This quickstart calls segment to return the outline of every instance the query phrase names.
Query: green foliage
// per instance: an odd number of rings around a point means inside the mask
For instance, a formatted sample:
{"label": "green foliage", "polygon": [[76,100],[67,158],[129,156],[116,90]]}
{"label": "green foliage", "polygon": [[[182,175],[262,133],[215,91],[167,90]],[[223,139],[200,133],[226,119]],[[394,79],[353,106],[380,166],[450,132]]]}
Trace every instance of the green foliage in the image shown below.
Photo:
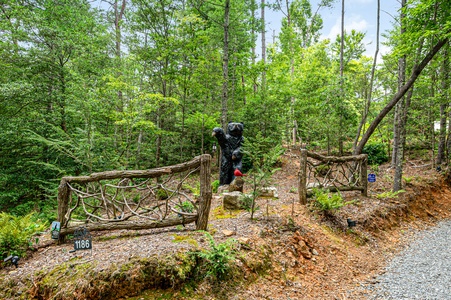
{"label": "green foliage", "polygon": [[240,197],[240,202],[241,208],[242,208],[247,211],[253,213],[258,210],[259,210],[260,207],[254,203],[255,199],[256,198],[252,195],[254,194],[242,194]]}
{"label": "green foliage", "polygon": [[158,188],[156,192],[156,196],[158,200],[164,200],[168,198],[169,196],[169,192],[166,190],[162,188]]}
{"label": "green foliage", "polygon": [[34,235],[45,230],[48,224],[37,220],[35,214],[30,214],[18,217],[2,212],[4,213],[0,213],[0,259],[3,259],[9,255],[14,255],[23,256],[30,245],[31,246],[35,241],[32,240]]}
{"label": "green foliage", "polygon": [[406,184],[411,184],[412,182],[415,178],[415,176],[404,176],[401,178],[403,178]]}
{"label": "green foliage", "polygon": [[196,186],[194,187],[188,184],[183,184],[183,188],[184,188],[190,191],[195,197],[199,197],[200,195],[200,182],[196,182]]}
{"label": "green foliage", "polygon": [[219,186],[220,184],[219,180],[214,180],[216,181],[213,181],[211,185],[212,185],[212,191],[213,193],[217,193],[218,191]]}
{"label": "green foliage", "polygon": [[328,193],[327,191],[320,189],[315,188],[313,191],[314,193],[315,201],[316,199],[315,205],[322,211],[332,211],[340,209],[342,207],[348,203],[345,203],[340,193],[336,192],[337,193]]}
{"label": "green foliage", "polygon": [[223,243],[216,243],[213,237],[206,231],[205,235],[209,242],[210,250],[205,250],[201,252],[197,253],[197,255],[205,260],[205,265],[204,265],[207,276],[209,276],[219,280],[225,279],[231,270],[231,262],[235,259],[236,247],[237,242],[233,239],[229,239]]}
{"label": "green foliage", "polygon": [[181,203],[176,205],[178,206],[175,206],[183,212],[191,213],[193,212],[195,208],[193,204],[189,201],[184,201]]}
{"label": "green foliage", "polygon": [[406,191],[404,190],[399,190],[397,191],[389,191],[381,193],[377,195],[376,194],[376,198],[381,199],[387,199],[397,198],[399,194],[403,193]]}
{"label": "green foliage", "polygon": [[44,222],[49,223],[57,219],[57,201],[56,200],[52,201],[41,201],[37,203],[34,201],[29,201],[15,206],[7,211],[11,214],[15,216],[24,216],[32,212],[34,213],[34,218],[41,220]]}
{"label": "green foliage", "polygon": [[385,145],[382,143],[370,143],[364,146],[362,153],[363,153],[368,155],[368,164],[371,165],[379,165],[388,161],[388,158]]}

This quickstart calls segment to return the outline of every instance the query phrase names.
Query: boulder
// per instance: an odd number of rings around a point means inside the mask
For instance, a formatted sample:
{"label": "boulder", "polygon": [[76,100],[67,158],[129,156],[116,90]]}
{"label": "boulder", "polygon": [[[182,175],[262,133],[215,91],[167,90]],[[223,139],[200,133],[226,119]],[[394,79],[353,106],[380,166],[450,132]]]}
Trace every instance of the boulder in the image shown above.
{"label": "boulder", "polygon": [[241,201],[240,199],[242,195],[242,193],[238,191],[233,191],[235,192],[231,192],[223,193],[223,205],[224,209],[228,209],[237,210],[241,208]]}
{"label": "boulder", "polygon": [[227,183],[226,185],[222,185],[218,187],[218,194],[222,194],[229,191],[229,186]]}

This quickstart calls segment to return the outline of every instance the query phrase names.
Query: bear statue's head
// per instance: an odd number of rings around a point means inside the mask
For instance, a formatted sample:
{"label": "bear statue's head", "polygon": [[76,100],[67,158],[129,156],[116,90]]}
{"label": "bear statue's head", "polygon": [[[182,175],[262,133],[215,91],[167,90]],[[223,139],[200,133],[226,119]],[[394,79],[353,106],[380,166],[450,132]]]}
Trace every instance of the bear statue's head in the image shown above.
{"label": "bear statue's head", "polygon": [[240,123],[233,122],[229,122],[228,124],[227,131],[228,134],[235,137],[239,137],[242,136],[243,130],[244,128],[244,124],[240,122]]}

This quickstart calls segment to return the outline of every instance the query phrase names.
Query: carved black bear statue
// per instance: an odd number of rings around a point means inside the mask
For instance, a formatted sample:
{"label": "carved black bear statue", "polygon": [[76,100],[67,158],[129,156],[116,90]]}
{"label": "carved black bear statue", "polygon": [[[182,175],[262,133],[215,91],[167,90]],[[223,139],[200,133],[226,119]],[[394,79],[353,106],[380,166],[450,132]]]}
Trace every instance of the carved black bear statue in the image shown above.
{"label": "carved black bear statue", "polygon": [[242,171],[242,154],[240,148],[244,140],[242,135],[245,124],[241,123],[229,122],[227,128],[227,135],[222,128],[216,127],[213,130],[212,136],[216,137],[222,153],[221,159],[220,178],[220,185],[229,184],[232,182],[235,177],[234,174],[235,169]]}

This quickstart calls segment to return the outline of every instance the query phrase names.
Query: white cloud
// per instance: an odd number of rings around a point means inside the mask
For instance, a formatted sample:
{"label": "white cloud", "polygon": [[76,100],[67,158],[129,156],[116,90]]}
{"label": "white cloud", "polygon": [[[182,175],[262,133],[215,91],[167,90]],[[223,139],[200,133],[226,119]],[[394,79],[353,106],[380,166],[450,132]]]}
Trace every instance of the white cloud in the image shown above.
{"label": "white cloud", "polygon": [[[369,26],[368,22],[359,15],[355,15],[346,16],[345,14],[345,31],[349,33],[352,29],[353,29],[360,32],[366,33],[369,27]],[[336,36],[341,34],[341,17],[338,17],[335,23],[331,28],[328,34],[323,37],[326,39],[330,39],[331,41],[335,40]]]}

